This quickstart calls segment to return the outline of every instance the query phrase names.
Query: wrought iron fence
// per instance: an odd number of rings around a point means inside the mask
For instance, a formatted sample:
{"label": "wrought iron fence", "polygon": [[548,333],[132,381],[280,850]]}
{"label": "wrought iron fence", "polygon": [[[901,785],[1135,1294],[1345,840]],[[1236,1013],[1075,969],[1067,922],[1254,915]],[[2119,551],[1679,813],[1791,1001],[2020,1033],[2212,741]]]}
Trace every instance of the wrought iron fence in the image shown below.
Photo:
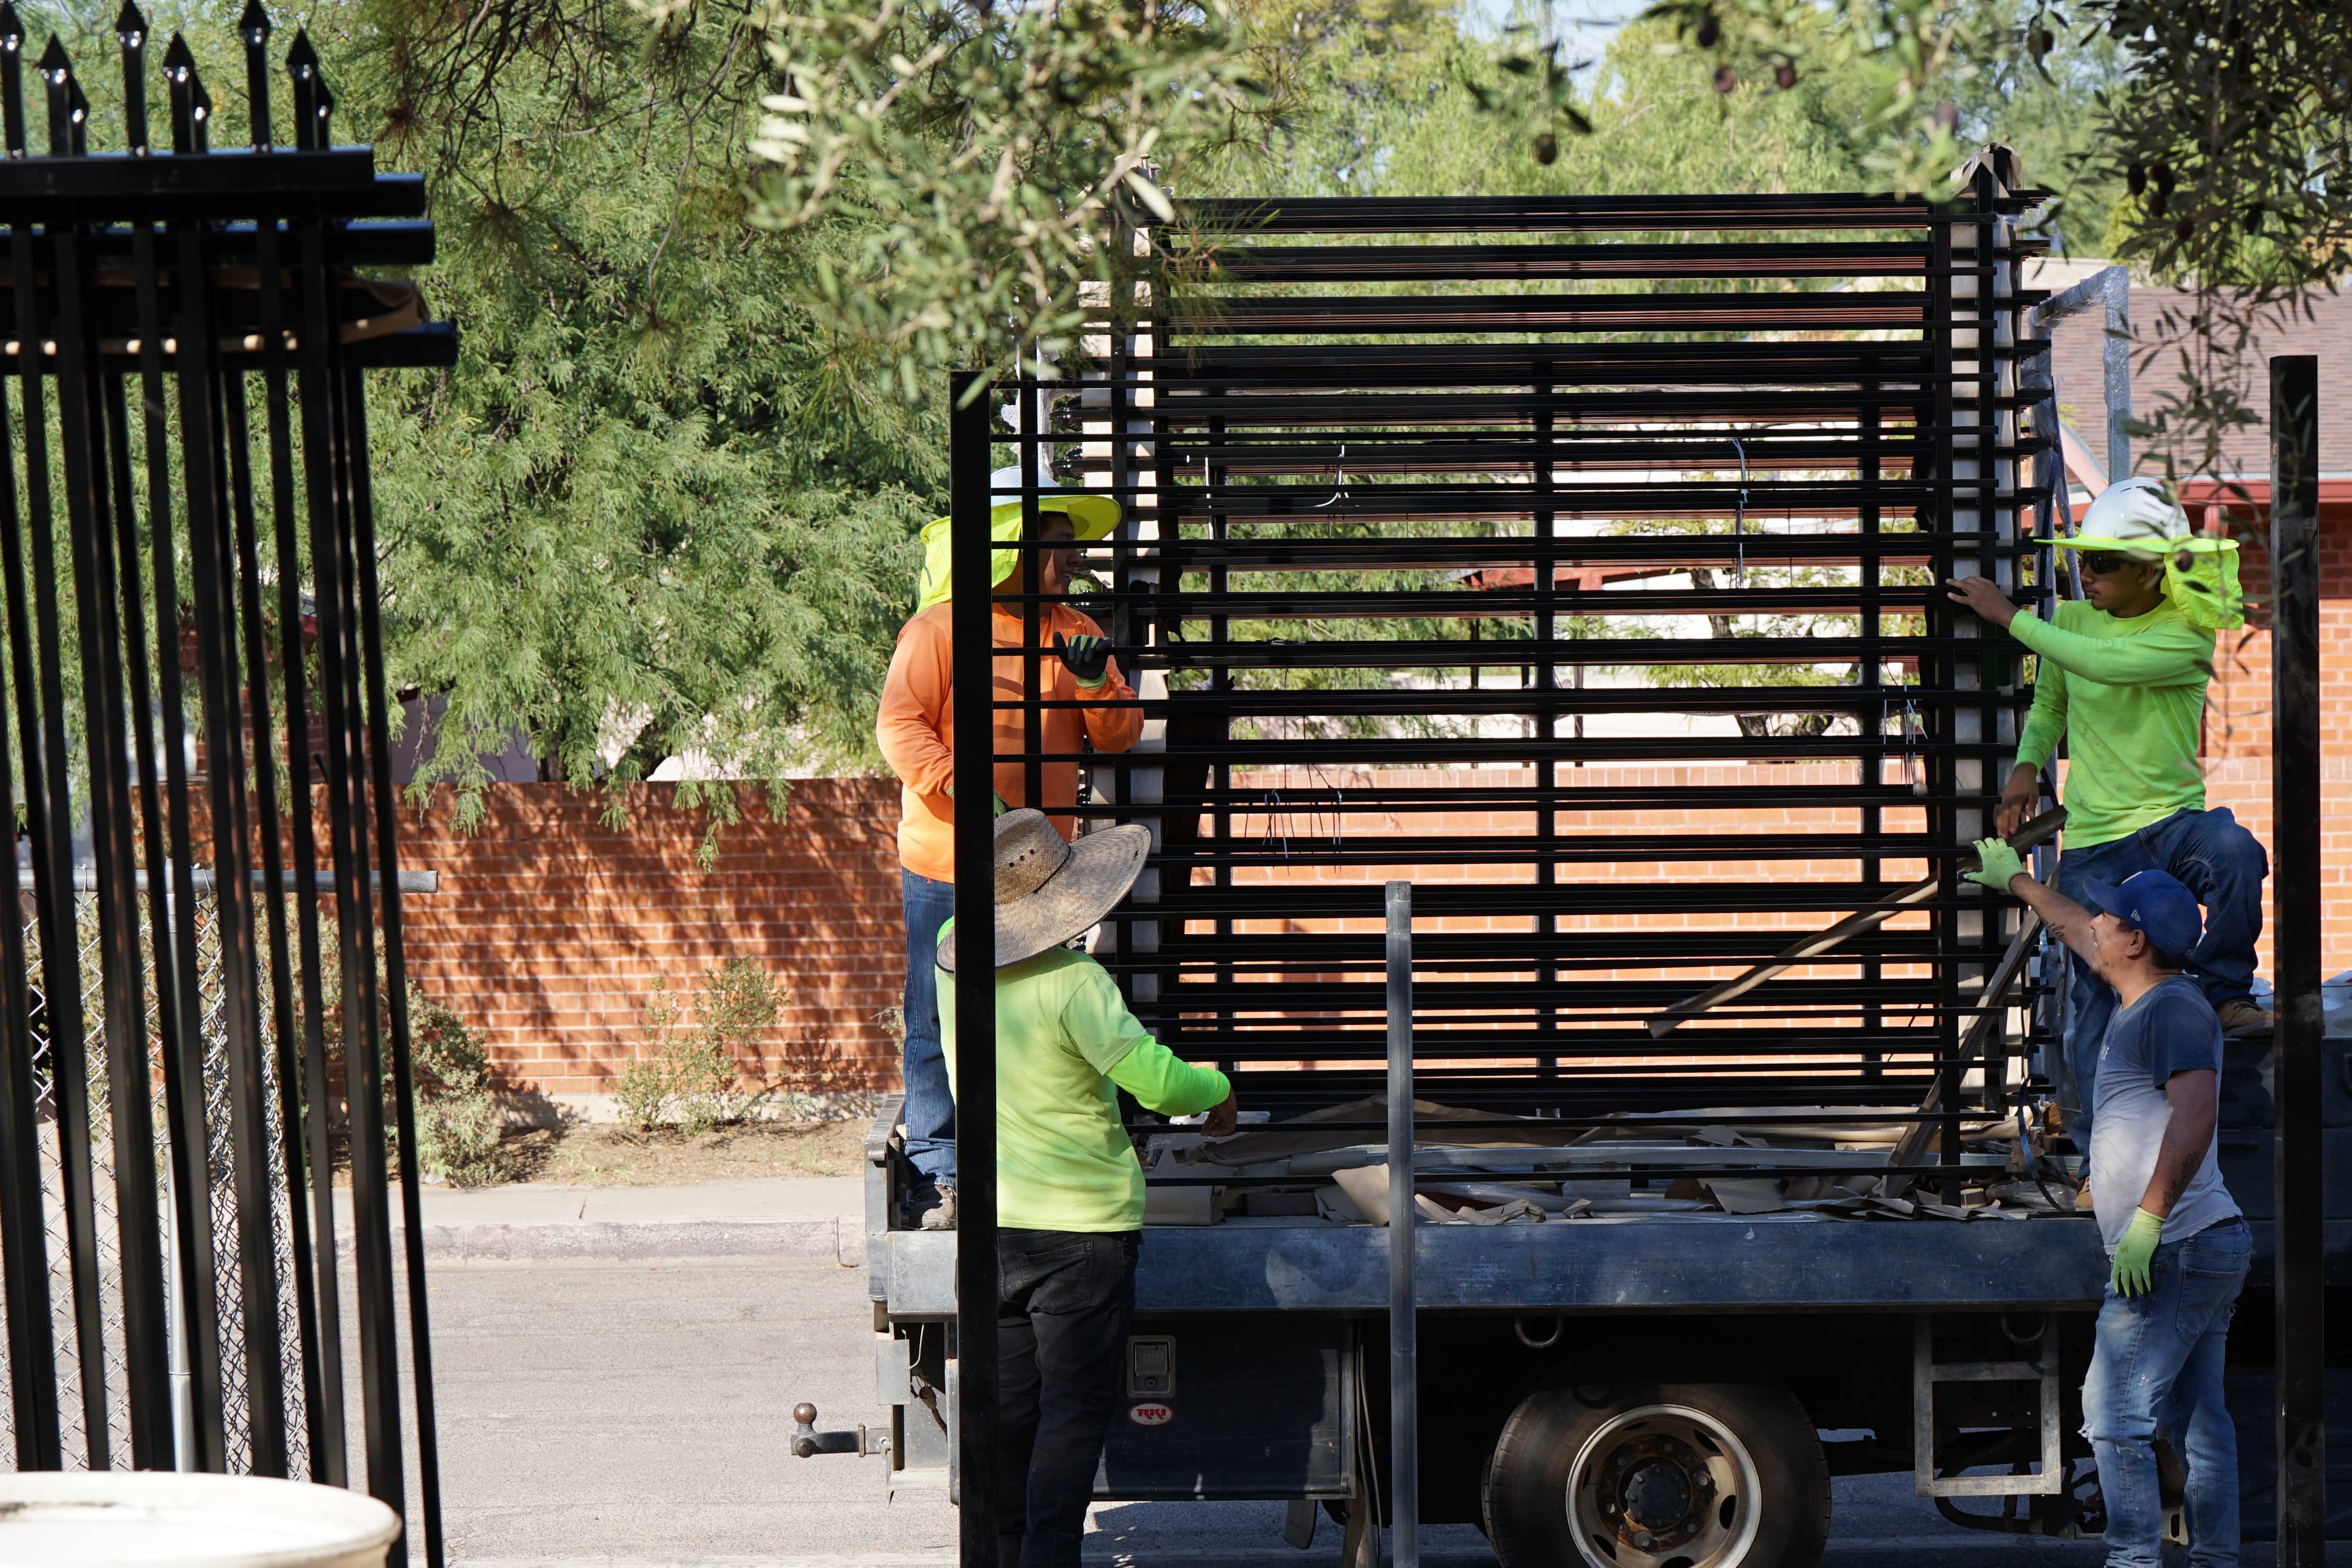
{"label": "wrought iron fence", "polygon": [[[0,890],[22,913],[0,921],[0,1288],[6,1312],[5,1435],[13,1465],[208,1469],[350,1483],[352,1411],[366,1489],[405,1516],[413,1484],[425,1560],[442,1559],[395,838],[363,390],[368,369],[451,363],[452,334],[425,319],[415,287],[374,274],[430,260],[421,183],[377,172],[370,150],[332,145],[333,97],[309,37],[294,37],[275,99],[271,21],[256,3],[239,19],[247,147],[212,156],[215,108],[188,44],[175,36],[159,56],[135,6],[118,16],[121,151],[92,152],[90,99],[54,36],[32,69],[22,20],[0,3],[0,592],[8,625],[0,814],[21,821],[25,854],[0,857]],[[332,1202],[338,1157],[350,1166],[349,1222]],[[394,1201],[404,1206],[404,1256],[394,1265]],[[414,1402],[415,1455],[404,1448],[404,1388]]]}
{"label": "wrought iron fence", "polygon": [[[41,1119],[41,1182],[52,1295],[64,1459],[68,1468],[85,1468],[92,1448],[83,1423],[103,1407],[105,1453],[126,1454],[130,1446],[120,1259],[106,1233],[115,1221],[111,1196],[115,1160],[105,1059],[104,994],[100,983],[99,901],[87,892],[76,899],[77,964],[83,977],[81,1046],[100,1266],[100,1338],[106,1374],[96,1406],[84,1406],[73,1318],[63,1307],[72,1297],[57,1122],[66,1108],[58,1092],[55,1051],[36,998],[33,1076],[37,1113]],[[293,1288],[292,1214],[287,1199],[273,1050],[263,1058],[269,1082],[272,1205],[268,1210],[247,1218],[236,1207],[228,1094],[226,1008],[217,922],[211,900],[200,898],[192,914],[198,955],[208,1145],[205,1162],[207,1203],[215,1245],[234,1253],[245,1224],[265,1232],[280,1287],[267,1332],[289,1343],[300,1334],[299,1306]],[[218,1282],[214,1301],[223,1351],[223,1415],[227,1470],[255,1474],[250,1391],[242,1372],[247,1333],[241,1293],[226,1280]],[[278,1418],[288,1435],[288,1473],[302,1475],[310,1470],[303,1389],[289,1384]],[[28,909],[22,926],[30,971],[41,973],[40,925]],[[145,1155],[164,1180],[170,1170],[168,1145],[158,1138]],[[140,1030],[151,1041],[160,1039],[161,1026],[152,1001]],[[12,1431],[0,1431],[0,1443],[13,1464],[18,1459]],[[152,1113],[160,1122],[167,1109],[151,1086]],[[151,1050],[151,1085],[162,1073],[161,1057]],[[173,1377],[185,1377],[184,1356],[174,1354]],[[152,997],[152,954],[142,956]],[[175,1399],[175,1426],[185,1403]],[[167,1228],[167,1252],[177,1241]]]}

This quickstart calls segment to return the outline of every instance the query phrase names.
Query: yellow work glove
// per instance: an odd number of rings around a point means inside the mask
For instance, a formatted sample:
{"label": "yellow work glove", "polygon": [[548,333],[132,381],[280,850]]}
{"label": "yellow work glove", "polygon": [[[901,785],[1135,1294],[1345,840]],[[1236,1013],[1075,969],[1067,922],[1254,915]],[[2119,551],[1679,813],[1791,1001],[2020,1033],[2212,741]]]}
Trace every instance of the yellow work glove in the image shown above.
{"label": "yellow work glove", "polygon": [[1978,841],[1974,846],[1979,862],[1979,869],[1962,873],[1964,878],[2000,893],[2007,893],[2013,877],[2023,873],[2024,869],[2017,854],[2002,838],[1991,837]]}
{"label": "yellow work glove", "polygon": [[2163,1219],[2143,1208],[2137,1208],[2113,1255],[2111,1282],[2117,1294],[2129,1298],[2145,1292],[2151,1287],[2151,1259],[2161,1237]]}

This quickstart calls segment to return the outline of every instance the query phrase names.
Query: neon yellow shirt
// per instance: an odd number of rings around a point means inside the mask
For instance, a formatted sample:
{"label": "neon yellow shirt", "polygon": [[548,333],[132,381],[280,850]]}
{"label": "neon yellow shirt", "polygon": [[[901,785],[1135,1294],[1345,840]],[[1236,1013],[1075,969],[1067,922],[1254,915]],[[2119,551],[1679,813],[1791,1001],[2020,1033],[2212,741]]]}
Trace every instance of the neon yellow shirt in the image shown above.
{"label": "neon yellow shirt", "polygon": [[[1003,1228],[1086,1232],[1122,1232],[1140,1228],[1145,1204],[1145,1179],[1118,1112],[1115,1086],[1127,1088],[1144,1106],[1164,1114],[1186,1114],[1213,1108],[1232,1092],[1223,1073],[1182,1063],[1133,1017],[1111,976],[1087,954],[1058,947],[996,972],[998,1221]],[[942,970],[938,977],[942,1041],[952,1085],[956,1058],[955,977]]]}
{"label": "neon yellow shirt", "polygon": [[2203,810],[2206,797],[2199,758],[2201,720],[2215,645],[2214,632],[2191,625],[2168,598],[2145,615],[2120,619],[2077,600],[2060,602],[2053,623],[2021,612],[2009,630],[2040,659],[2034,700],[2019,742],[2017,763],[2040,768],[2048,763],[2062,734],[2068,738],[2070,763],[2062,798],[2068,813],[2063,842],[2078,849],[2111,841],[2186,809]]}

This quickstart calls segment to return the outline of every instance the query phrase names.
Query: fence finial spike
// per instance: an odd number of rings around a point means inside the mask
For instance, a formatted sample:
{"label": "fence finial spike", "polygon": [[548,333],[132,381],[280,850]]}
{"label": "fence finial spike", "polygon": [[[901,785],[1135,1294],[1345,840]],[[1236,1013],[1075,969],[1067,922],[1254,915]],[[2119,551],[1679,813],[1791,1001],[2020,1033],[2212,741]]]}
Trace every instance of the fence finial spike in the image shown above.
{"label": "fence finial spike", "polygon": [[11,0],[0,0],[0,47],[13,53],[20,51],[26,36],[26,31],[20,16]]}
{"label": "fence finial spike", "polygon": [[195,63],[193,52],[181,34],[175,32],[170,41],[163,57],[163,66],[168,77],[177,79],[184,74],[193,74]]}
{"label": "fence finial spike", "polygon": [[115,19],[114,30],[124,40],[126,47],[132,47],[134,40],[143,41],[148,32],[148,23],[133,0],[125,0]]}
{"label": "fence finial spike", "polygon": [[307,27],[299,28],[287,57],[288,67],[298,78],[317,74],[320,65],[320,57],[308,35]]}
{"label": "fence finial spike", "polygon": [[58,36],[52,31],[47,44],[37,64],[37,68],[45,77],[60,83],[70,77],[72,68],[70,58]]}
{"label": "fence finial spike", "polygon": [[248,43],[258,44],[265,41],[273,30],[273,24],[259,0],[248,0],[236,23],[237,31]]}

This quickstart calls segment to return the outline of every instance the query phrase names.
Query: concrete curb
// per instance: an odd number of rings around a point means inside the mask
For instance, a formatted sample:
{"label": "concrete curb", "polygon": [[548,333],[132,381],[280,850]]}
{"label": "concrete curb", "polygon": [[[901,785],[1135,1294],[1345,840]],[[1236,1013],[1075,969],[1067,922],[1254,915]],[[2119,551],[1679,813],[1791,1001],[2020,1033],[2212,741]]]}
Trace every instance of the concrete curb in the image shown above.
{"label": "concrete curb", "polygon": [[[573,1261],[608,1261],[824,1260],[842,1267],[862,1267],[866,1259],[863,1218],[826,1217],[763,1220],[690,1220],[640,1222],[577,1222],[534,1225],[426,1226],[423,1232],[427,1262],[443,1268]],[[394,1231],[395,1249],[403,1244],[404,1230]],[[347,1257],[351,1249],[347,1239],[338,1249]]]}
{"label": "concrete curb", "polygon": [[[428,1186],[421,1194],[425,1256],[435,1268],[461,1268],[523,1264],[711,1260],[824,1260],[846,1269],[864,1266],[866,1248],[861,1182],[856,1178],[787,1178],[671,1187],[541,1187],[527,1186],[464,1190]],[[346,1260],[353,1254],[350,1193],[342,1188],[336,1193],[337,1253]],[[394,1189],[392,1216],[395,1248],[405,1244],[400,1193]]]}

